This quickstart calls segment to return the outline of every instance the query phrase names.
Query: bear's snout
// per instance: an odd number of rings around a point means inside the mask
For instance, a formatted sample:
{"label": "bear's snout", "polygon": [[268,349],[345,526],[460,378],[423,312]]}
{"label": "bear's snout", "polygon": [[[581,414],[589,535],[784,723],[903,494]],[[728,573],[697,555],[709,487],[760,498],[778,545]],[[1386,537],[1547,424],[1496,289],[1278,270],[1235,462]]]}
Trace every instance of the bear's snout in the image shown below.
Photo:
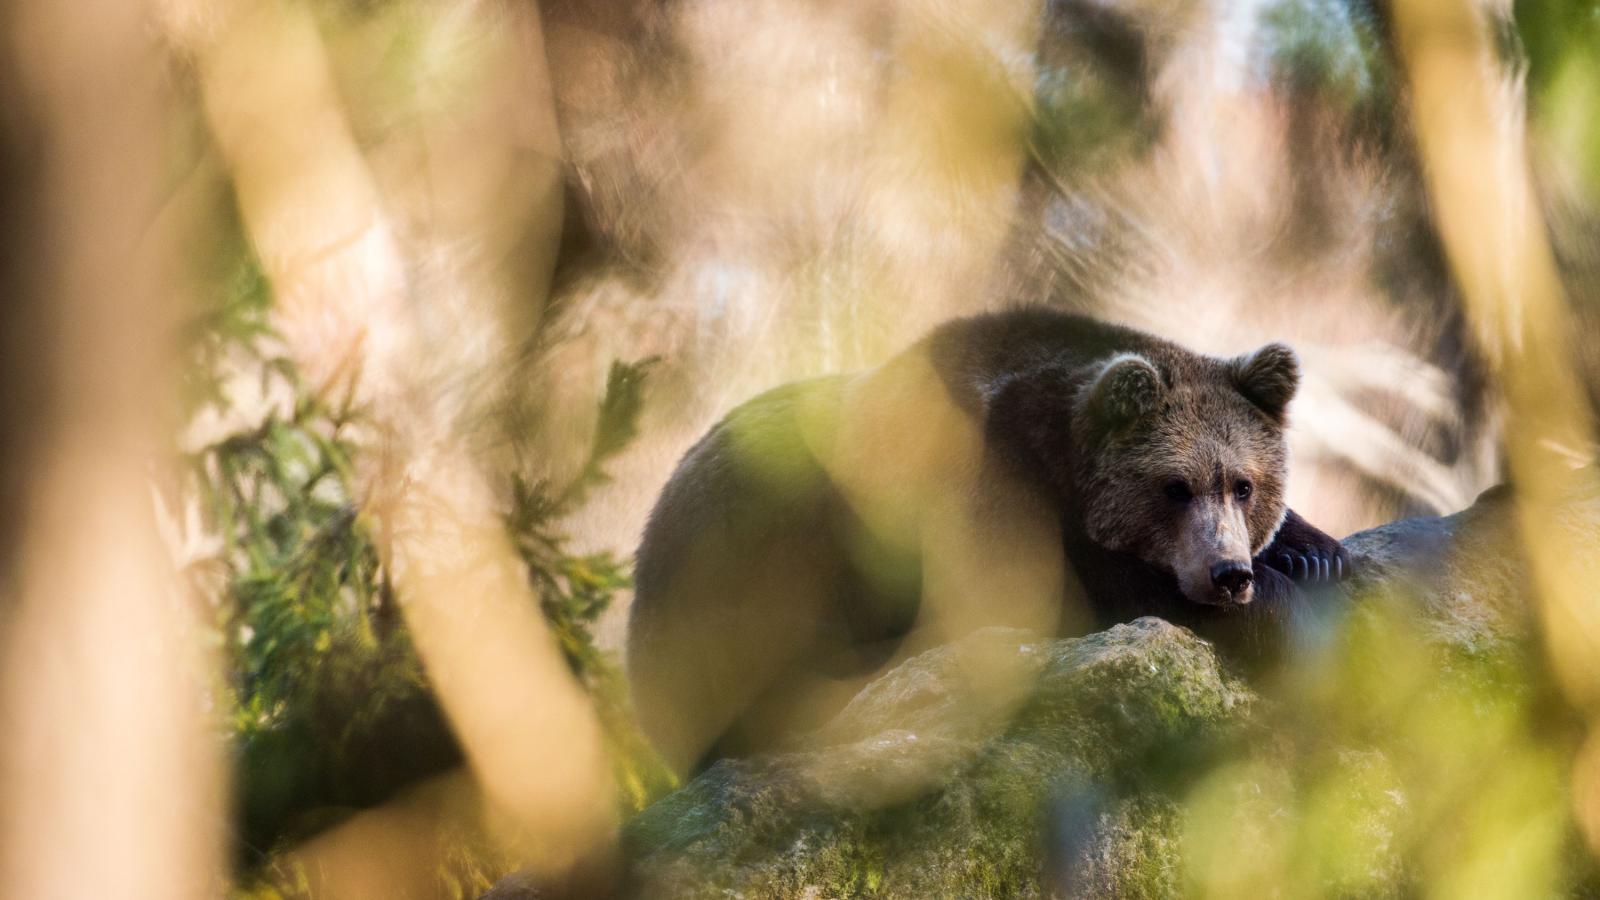
{"label": "bear's snout", "polygon": [[1228,599],[1234,602],[1247,602],[1246,595],[1253,582],[1252,570],[1248,564],[1232,561],[1224,561],[1216,564],[1211,568],[1210,575],[1213,588],[1219,592],[1226,592]]}

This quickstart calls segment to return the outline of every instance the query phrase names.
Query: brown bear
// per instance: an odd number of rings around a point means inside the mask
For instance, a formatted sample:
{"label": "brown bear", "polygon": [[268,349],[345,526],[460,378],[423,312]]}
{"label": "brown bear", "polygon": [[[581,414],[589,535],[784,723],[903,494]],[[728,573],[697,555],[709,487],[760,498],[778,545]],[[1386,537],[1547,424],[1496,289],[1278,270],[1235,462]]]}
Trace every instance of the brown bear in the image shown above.
{"label": "brown bear", "polygon": [[874,673],[898,659],[985,625],[1008,625],[1071,635],[1152,614],[1191,627],[1246,664],[1273,656],[1306,599],[1293,583],[1343,579],[1350,563],[1339,544],[1285,508],[1286,410],[1300,380],[1296,355],[1279,343],[1227,361],[1203,356],[1147,334],[1054,310],[1028,308],[954,320],[874,370],[780,386],[736,408],[685,454],[653,510],[636,558],[636,595],[628,628],[628,672],[642,726],[669,763],[683,773],[721,756],[751,753],[826,719]]}

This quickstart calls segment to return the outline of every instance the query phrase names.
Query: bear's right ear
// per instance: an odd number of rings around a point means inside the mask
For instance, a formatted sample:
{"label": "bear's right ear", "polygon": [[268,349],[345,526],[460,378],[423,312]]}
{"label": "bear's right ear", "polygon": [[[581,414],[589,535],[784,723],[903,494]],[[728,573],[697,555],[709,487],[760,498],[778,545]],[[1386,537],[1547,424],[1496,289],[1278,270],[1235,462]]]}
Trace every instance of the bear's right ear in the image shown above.
{"label": "bear's right ear", "polygon": [[1284,420],[1287,407],[1297,391],[1300,379],[1300,369],[1297,356],[1291,348],[1281,343],[1271,343],[1250,354],[1232,359],[1229,364],[1234,382],[1241,394],[1277,422]]}
{"label": "bear's right ear", "polygon": [[1162,378],[1153,364],[1141,355],[1124,353],[1113,357],[1104,364],[1087,389],[1087,408],[1095,420],[1108,425],[1126,424],[1154,412],[1160,401],[1162,389]]}

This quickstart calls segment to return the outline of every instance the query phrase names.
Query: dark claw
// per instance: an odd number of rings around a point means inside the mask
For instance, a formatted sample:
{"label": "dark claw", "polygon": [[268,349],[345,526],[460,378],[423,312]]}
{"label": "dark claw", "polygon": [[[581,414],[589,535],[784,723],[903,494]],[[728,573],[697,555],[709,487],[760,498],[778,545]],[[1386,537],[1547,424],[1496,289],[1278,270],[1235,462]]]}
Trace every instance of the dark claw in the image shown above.
{"label": "dark claw", "polygon": [[1342,581],[1351,576],[1352,565],[1348,554],[1338,541],[1312,526],[1292,511],[1287,512],[1271,546],[1270,558],[1274,567],[1281,566],[1284,572],[1296,583],[1324,585]]}

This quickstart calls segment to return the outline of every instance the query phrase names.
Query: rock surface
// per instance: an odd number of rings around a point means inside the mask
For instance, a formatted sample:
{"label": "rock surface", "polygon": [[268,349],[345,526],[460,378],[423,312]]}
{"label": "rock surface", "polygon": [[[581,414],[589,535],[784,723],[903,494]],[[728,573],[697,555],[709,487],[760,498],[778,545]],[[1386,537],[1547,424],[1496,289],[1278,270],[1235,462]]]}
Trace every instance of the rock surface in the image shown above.
{"label": "rock surface", "polygon": [[[1269,682],[1246,686],[1192,633],[1151,617],[1075,639],[1038,640],[1022,632],[993,628],[911,659],[872,683],[828,725],[790,753],[721,762],[637,816],[624,831],[633,895],[643,897],[1077,897],[1258,896],[1294,888],[1356,896],[1405,896],[1442,883],[1474,894],[1496,876],[1519,892],[1524,882],[1558,894],[1597,886],[1571,818],[1566,783],[1576,742],[1551,729],[1548,685],[1540,679],[1526,584],[1506,491],[1495,490],[1456,516],[1399,521],[1345,539],[1358,568],[1344,595],[1320,598],[1332,610],[1294,665]],[[1600,501],[1572,520],[1600,537]],[[1497,841],[1520,841],[1509,856]]]}
{"label": "rock surface", "polygon": [[[1071,852],[1081,858],[1074,870],[1089,882],[1135,895],[1165,893],[1177,865],[1168,829],[1174,806],[1149,779],[1150,763],[1217,742],[1245,717],[1251,694],[1223,671],[1205,642],[1158,619],[1146,618],[1087,637],[1036,644],[1022,632],[992,629],[918,656],[873,684],[817,738],[817,748],[763,759],[723,761],[634,819],[627,834],[645,896],[835,897],[1039,896],[1054,855]],[[943,686],[963,684],[966,657],[1011,660],[1011,674],[1031,674],[1033,686],[1013,714],[975,715]],[[1095,820],[1095,838],[1085,842],[1048,821],[1053,806]],[[1133,798],[1131,802],[1106,803],[1087,785],[1102,785]],[[872,722],[897,724],[895,729],[868,735]]]}
{"label": "rock surface", "polygon": [[1501,486],[1485,493],[1472,506],[1451,516],[1402,520],[1353,535],[1343,541],[1355,564],[1354,594],[1402,591],[1416,599],[1421,621],[1431,628],[1434,639],[1471,648],[1518,640],[1526,634],[1528,620],[1524,562],[1516,549],[1509,491]]}

